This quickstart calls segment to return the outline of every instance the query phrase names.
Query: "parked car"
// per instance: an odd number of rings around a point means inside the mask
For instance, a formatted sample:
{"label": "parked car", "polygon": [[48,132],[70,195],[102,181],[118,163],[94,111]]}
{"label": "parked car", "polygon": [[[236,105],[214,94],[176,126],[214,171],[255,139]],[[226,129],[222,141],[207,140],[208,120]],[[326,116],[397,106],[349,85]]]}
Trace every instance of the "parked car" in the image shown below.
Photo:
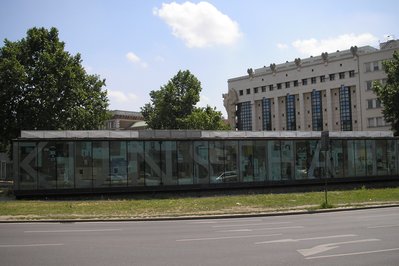
{"label": "parked car", "polygon": [[216,179],[217,182],[233,182],[238,181],[238,176],[236,171],[228,171],[221,173]]}

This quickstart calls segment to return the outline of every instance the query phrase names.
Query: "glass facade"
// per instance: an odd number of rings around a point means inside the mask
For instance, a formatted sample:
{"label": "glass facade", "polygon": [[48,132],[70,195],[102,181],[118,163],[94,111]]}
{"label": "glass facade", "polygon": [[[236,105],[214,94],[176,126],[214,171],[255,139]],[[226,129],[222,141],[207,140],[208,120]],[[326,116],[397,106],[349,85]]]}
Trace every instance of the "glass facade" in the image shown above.
{"label": "glass facade", "polygon": [[192,140],[131,140],[127,139],[115,140],[44,140],[36,141],[18,140],[14,142],[14,154],[16,174],[15,190],[39,190],[92,189],[112,187],[130,188],[198,185],[203,188],[211,185],[233,183],[265,183],[282,182],[321,178],[327,176],[331,178],[338,178],[398,176],[399,140],[394,138],[379,138],[349,139],[331,138],[331,148],[328,152],[320,151],[319,139],[292,138],[258,139],[245,138],[231,139],[214,139]]}
{"label": "glass facade", "polygon": [[262,108],[263,126],[263,130],[270,131],[272,130],[271,107],[271,99],[263,98],[262,103]]}
{"label": "glass facade", "polygon": [[341,86],[339,92],[340,110],[341,130],[342,131],[351,131],[352,129],[352,118],[351,101],[351,97],[350,88],[345,86]]}
{"label": "glass facade", "polygon": [[321,91],[319,91],[313,90],[311,94],[311,98],[312,118],[312,127],[313,131],[322,131],[323,129],[323,123],[322,104]]}
{"label": "glass facade", "polygon": [[237,104],[237,128],[238,130],[251,131],[252,129],[252,119],[251,102],[247,101],[249,102],[245,102]]}
{"label": "glass facade", "polygon": [[295,99],[295,95],[287,95],[286,98],[286,104],[287,130],[296,130],[296,114]]}

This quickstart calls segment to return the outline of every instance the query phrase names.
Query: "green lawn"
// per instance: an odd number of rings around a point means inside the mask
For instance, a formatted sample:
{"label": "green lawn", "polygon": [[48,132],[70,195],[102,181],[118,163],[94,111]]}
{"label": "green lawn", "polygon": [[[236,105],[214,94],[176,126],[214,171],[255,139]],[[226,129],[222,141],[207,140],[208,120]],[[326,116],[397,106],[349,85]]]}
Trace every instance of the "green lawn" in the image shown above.
{"label": "green lawn", "polygon": [[[72,200],[66,201],[44,200],[12,200],[0,201],[0,219],[5,220],[70,219],[103,219],[161,217],[171,217],[184,216],[234,214],[255,213],[304,209],[309,210],[319,209],[324,201],[324,192],[310,192],[308,193],[270,194],[262,194],[230,196],[197,197],[154,199],[120,199],[98,200]],[[335,207],[360,206],[376,204],[399,203],[399,188],[388,188],[384,189],[362,189],[346,191],[328,191],[328,203]]]}

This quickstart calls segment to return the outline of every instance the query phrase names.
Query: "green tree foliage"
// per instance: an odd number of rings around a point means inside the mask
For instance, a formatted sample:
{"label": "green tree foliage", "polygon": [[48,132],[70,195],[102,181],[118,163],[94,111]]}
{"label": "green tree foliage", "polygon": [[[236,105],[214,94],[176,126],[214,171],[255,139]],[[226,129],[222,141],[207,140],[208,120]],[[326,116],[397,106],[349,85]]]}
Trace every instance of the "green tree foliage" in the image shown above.
{"label": "green tree foliage", "polygon": [[209,106],[205,108],[195,108],[193,112],[185,118],[181,119],[182,127],[185,129],[190,129],[211,130],[229,130],[230,128],[223,120],[221,112],[216,110],[216,109]]}
{"label": "green tree foliage", "polygon": [[189,70],[184,71],[180,71],[165,85],[160,88],[160,90],[150,92],[151,102],[142,107],[141,111],[148,126],[153,129],[210,129],[214,130],[221,129],[226,129],[222,123],[221,113],[209,107],[205,108],[196,108],[195,106],[200,99],[201,83]]}
{"label": "green tree foliage", "polygon": [[395,51],[393,55],[393,60],[388,60],[383,62],[383,67],[387,75],[387,81],[385,85],[383,85],[379,82],[373,82],[373,89],[376,94],[383,105],[383,114],[386,121],[390,123],[395,135],[398,136],[399,134],[399,51]]}
{"label": "green tree foliage", "polygon": [[64,50],[64,43],[59,40],[57,29],[33,28],[28,30],[26,38],[14,42],[4,39],[4,46],[0,48],[0,104],[1,108],[0,117],[0,134],[3,147],[7,146],[11,139],[18,137],[20,130],[59,130],[97,129],[109,116],[107,111],[108,103],[107,92],[102,90],[106,80],[102,80],[96,75],[88,75],[81,64],[82,60],[80,54],[73,56]]}

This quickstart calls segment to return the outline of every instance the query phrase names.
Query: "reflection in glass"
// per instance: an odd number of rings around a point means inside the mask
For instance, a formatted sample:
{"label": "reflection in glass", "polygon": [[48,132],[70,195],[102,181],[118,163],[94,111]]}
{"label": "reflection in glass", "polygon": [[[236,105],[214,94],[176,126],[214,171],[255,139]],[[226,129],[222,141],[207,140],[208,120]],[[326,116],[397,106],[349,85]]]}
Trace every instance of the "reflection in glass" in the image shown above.
{"label": "reflection in glass", "polygon": [[93,159],[93,177],[94,187],[106,187],[110,186],[109,169],[109,145],[108,141],[92,141]]}
{"label": "reflection in glass", "polygon": [[70,188],[74,187],[74,142],[56,142],[56,156],[57,178],[57,188]]}
{"label": "reflection in glass", "polygon": [[254,151],[253,141],[240,141],[240,175],[242,178],[242,182],[253,182],[254,178]]}
{"label": "reflection in glass", "polygon": [[377,175],[386,175],[388,172],[387,148],[386,145],[387,141],[385,140],[375,140],[376,146],[376,153],[377,171]]}
{"label": "reflection in glass", "polygon": [[267,141],[253,141],[254,149],[254,153],[253,151],[254,157],[253,161],[254,169],[254,181],[256,182],[263,181],[267,180],[267,175],[268,167],[267,169],[268,164],[267,153]]}
{"label": "reflection in glass", "polygon": [[396,146],[397,141],[395,140],[387,140],[387,152],[388,174],[390,175],[394,175],[398,174],[397,168],[398,169],[397,163],[398,163],[396,159],[397,153],[397,144]]}
{"label": "reflection in glass", "polygon": [[239,181],[238,174],[239,176],[238,167],[239,164],[238,159],[238,141],[226,141],[225,144],[225,171],[222,176],[219,176],[219,181],[226,182],[237,182]]}
{"label": "reflection in glass", "polygon": [[162,141],[161,144],[161,166],[162,164],[161,171],[161,181],[162,179],[164,185],[177,185],[177,158],[176,141]]}
{"label": "reflection in glass", "polygon": [[75,160],[76,168],[75,166],[76,188],[88,188],[93,186],[93,182],[92,161],[93,160],[92,155],[92,142],[88,141],[75,141]]}
{"label": "reflection in glass", "polygon": [[208,141],[194,141],[193,143],[194,155],[194,184],[209,184],[209,180],[210,176],[209,171],[209,154]]}
{"label": "reflection in glass", "polygon": [[110,186],[127,186],[127,152],[126,141],[110,141]]}
{"label": "reflection in glass", "polygon": [[37,173],[36,169],[37,165],[37,151],[35,142],[19,142],[19,148],[18,152],[19,162],[19,189],[37,189]]}
{"label": "reflection in glass", "polygon": [[161,185],[162,183],[162,173],[161,175],[162,163],[160,145],[161,141],[146,141],[145,144],[145,185],[148,186],[154,186]]}
{"label": "reflection in glass", "polygon": [[377,175],[377,170],[375,156],[375,141],[373,140],[366,140],[366,168],[367,176],[373,176]]}
{"label": "reflection in glass", "polygon": [[281,144],[279,140],[272,140],[267,142],[268,144],[269,167],[269,177],[271,181],[276,181],[281,180],[281,147],[280,149]]}
{"label": "reflection in glass", "polygon": [[145,178],[146,176],[144,158],[144,142],[140,141],[129,141],[128,144],[128,180],[129,186],[144,186],[145,184]]}
{"label": "reflection in glass", "polygon": [[37,167],[39,182],[39,188],[44,189],[57,188],[56,171],[56,147],[54,142],[38,142],[38,156]]}
{"label": "reflection in glass", "polygon": [[294,166],[294,152],[293,154],[294,149],[293,145],[293,141],[281,141],[281,174],[282,180],[289,180],[293,179],[294,175],[294,170],[293,172]]}
{"label": "reflection in glass", "polygon": [[224,151],[224,142],[222,141],[209,141],[209,150],[210,172],[210,182],[213,183],[219,183],[224,182],[224,174],[225,170],[224,163],[225,158]]}
{"label": "reflection in glass", "polygon": [[193,156],[192,145],[193,143],[189,141],[179,141],[178,143],[177,141],[178,148],[177,148],[178,176],[178,184],[193,184]]}

